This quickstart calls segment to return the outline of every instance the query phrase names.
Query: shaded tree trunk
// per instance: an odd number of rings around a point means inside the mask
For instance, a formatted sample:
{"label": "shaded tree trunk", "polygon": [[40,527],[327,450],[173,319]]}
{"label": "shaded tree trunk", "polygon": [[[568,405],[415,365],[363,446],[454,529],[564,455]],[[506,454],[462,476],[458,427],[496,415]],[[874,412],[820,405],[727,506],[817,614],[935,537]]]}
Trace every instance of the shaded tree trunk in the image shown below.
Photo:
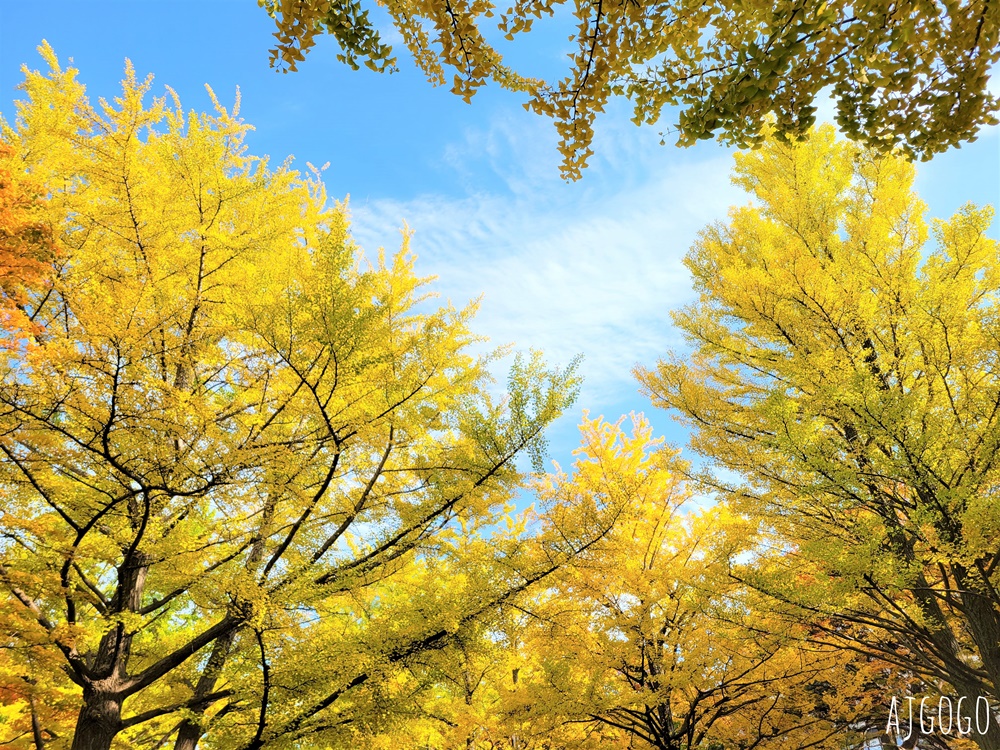
{"label": "shaded tree trunk", "polygon": [[[75,730],[71,750],[108,750],[114,737],[122,730],[122,706],[125,696],[121,689],[126,675],[133,637],[121,623],[102,637],[92,667],[93,677],[84,679],[83,702]],[[139,611],[149,564],[147,556],[134,549],[118,569],[118,584],[110,609],[114,612]]]}
{"label": "shaded tree trunk", "polygon": [[109,750],[114,738],[122,728],[121,714],[122,700],[120,696],[110,693],[100,692],[90,688],[84,688],[84,703],[81,709],[70,750]]}
{"label": "shaded tree trunk", "polygon": [[[212,653],[203,671],[195,690],[195,698],[200,699],[212,693],[232,650],[238,631],[236,627],[214,642]],[[270,496],[264,506],[260,528],[248,555],[246,566],[248,572],[253,573],[257,571],[265,550],[265,541],[273,518],[276,500]],[[185,719],[179,727],[174,750],[195,750],[204,732],[202,725],[196,721]],[[204,714],[207,705],[197,709],[199,717]]]}
{"label": "shaded tree trunk", "polygon": [[[42,729],[37,709],[36,700],[33,694],[29,693],[29,705],[31,713],[31,725],[33,742],[36,750],[45,750],[45,746],[44,739],[42,735]],[[29,683],[34,684],[33,680]]]}

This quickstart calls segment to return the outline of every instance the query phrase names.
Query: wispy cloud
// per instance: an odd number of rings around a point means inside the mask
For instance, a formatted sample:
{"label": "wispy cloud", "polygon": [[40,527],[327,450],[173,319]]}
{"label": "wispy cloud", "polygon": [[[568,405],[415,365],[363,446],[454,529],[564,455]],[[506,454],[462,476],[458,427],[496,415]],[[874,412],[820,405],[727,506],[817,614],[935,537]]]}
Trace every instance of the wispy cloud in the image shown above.
{"label": "wispy cloud", "polygon": [[[728,206],[744,199],[729,182],[730,158],[720,149],[706,150],[708,157],[671,165],[648,133],[621,130],[580,185],[567,185],[558,180],[555,154],[541,149],[553,147],[544,133],[517,131],[500,119],[487,130],[468,133],[463,143],[453,144],[443,156],[452,163],[459,180],[464,167],[485,160],[501,184],[491,192],[467,192],[464,196],[426,195],[409,200],[375,200],[351,207],[355,239],[367,250],[399,247],[398,228],[405,222],[415,232],[410,247],[419,255],[418,271],[437,275],[436,290],[457,306],[483,295],[475,330],[489,336],[493,344],[515,343],[518,348],[541,348],[552,362],[564,363],[579,352],[584,355],[583,373],[586,379],[582,403],[597,410],[636,393],[630,370],[637,363],[651,364],[678,340],[667,313],[691,297],[689,278],[681,260],[701,227],[724,217]],[[625,186],[616,174],[622,160],[633,161],[630,171],[645,174]],[[651,160],[667,165],[652,169],[643,168]],[[644,406],[635,395],[636,409]]]}
{"label": "wispy cloud", "polygon": [[[647,411],[657,430],[679,444],[687,441],[683,432],[639,395],[631,371],[635,364],[651,365],[669,349],[683,349],[683,343],[670,321],[669,312],[693,300],[689,276],[681,260],[703,226],[726,218],[728,207],[747,202],[747,196],[728,182],[732,159],[727,151],[710,143],[684,150],[660,146],[654,128],[634,128],[623,115],[598,121],[597,155],[579,183],[565,184],[558,176],[558,159],[551,124],[541,120],[526,122],[500,113],[486,128],[470,128],[439,155],[454,179],[450,190],[402,199],[375,199],[351,206],[356,240],[368,251],[398,248],[404,221],[414,233],[410,247],[418,254],[418,272],[438,276],[433,289],[456,306],[483,297],[474,330],[489,337],[492,345],[514,343],[519,349],[540,348],[552,363],[564,364],[582,352],[585,382],[578,408],[553,427],[553,451],[565,463],[578,438],[574,427],[582,407],[613,419],[628,410]],[[931,215],[950,215],[950,199],[996,199],[984,176],[992,171],[960,168],[968,159],[995,159],[997,128],[989,128],[975,148],[950,152],[917,169],[921,193],[931,204]],[[821,120],[830,118],[833,104],[826,101]]]}

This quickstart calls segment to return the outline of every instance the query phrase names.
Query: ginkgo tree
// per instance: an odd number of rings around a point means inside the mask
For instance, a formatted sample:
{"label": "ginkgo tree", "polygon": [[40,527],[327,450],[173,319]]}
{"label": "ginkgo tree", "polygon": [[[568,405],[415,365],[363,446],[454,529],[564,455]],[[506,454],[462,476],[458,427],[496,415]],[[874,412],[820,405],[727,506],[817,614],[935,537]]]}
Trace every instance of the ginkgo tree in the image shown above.
{"label": "ginkgo tree", "polygon": [[329,204],[319,179],[247,154],[245,123],[217,102],[214,114],[184,113],[175,93],[146,103],[151,80],[139,81],[129,64],[119,98],[90,104],[73,68],[64,69],[46,44],[47,73],[27,70],[15,124],[2,124],[6,168],[35,180],[48,193],[42,219],[60,243],[60,260],[49,283],[26,291],[23,307],[35,326],[26,344],[0,352],[0,551],[1,699],[39,730],[0,742],[81,750],[199,745],[247,750],[271,746],[328,747],[392,722],[394,700],[408,689],[405,666],[416,654],[445,646],[479,617],[517,595],[605,533],[616,512],[612,507],[570,510],[560,531],[532,532],[519,523],[488,533],[510,510],[509,501],[521,478],[516,457],[542,455],[542,431],[576,396],[573,372],[547,369],[537,354],[514,362],[506,396],[497,396],[486,358],[473,356],[472,308],[433,307],[407,250],[369,263],[350,240],[345,207]]}
{"label": "ginkgo tree", "polygon": [[773,610],[809,620],[847,647],[867,653],[925,681],[932,691],[974,705],[981,698],[994,708],[988,732],[971,734],[981,748],[1000,748],[996,707],[1000,702],[1000,451],[1000,317],[998,313],[1000,270],[997,242],[988,235],[993,209],[966,205],[948,221],[925,222],[926,207],[913,192],[914,167],[899,156],[880,156],[837,138],[826,126],[801,143],[782,143],[772,137],[759,151],[738,155],[734,180],[753,196],[754,203],[731,210],[729,221],[706,228],[686,258],[699,300],[674,316],[693,348],[638,373],[650,397],[693,428],[692,446],[726,472],[707,472],[700,478],[724,497],[734,511],[756,519],[771,536],[774,551],[736,574],[771,598]]}
{"label": "ginkgo tree", "polygon": [[704,748],[857,748],[886,725],[882,700],[888,689],[901,687],[889,664],[839,648],[808,623],[787,619],[766,597],[730,575],[734,559],[750,553],[760,543],[753,521],[731,513],[725,506],[699,507],[676,451],[662,447],[643,418],[634,416],[631,435],[618,424],[587,418],[581,428],[585,440],[571,473],[554,472],[538,482],[539,523],[554,523],[571,508],[610,504],[622,509],[613,529],[546,580],[544,588],[505,605],[450,647],[412,661],[412,682],[433,685],[413,700],[415,721],[399,729],[385,746],[527,750],[549,748],[572,750],[649,747],[664,750]]}
{"label": "ginkgo tree", "polygon": [[550,474],[539,496],[560,506],[612,497],[625,509],[611,532],[557,573],[547,585],[548,597],[532,613],[521,636],[535,656],[521,676],[520,705],[568,747],[589,747],[584,739],[565,737],[583,727],[603,735],[598,747],[648,747],[660,750],[693,750],[700,747],[843,747],[860,727],[867,697],[859,688],[859,671],[846,668],[851,655],[813,638],[803,623],[774,622],[766,600],[729,576],[733,560],[749,553],[757,543],[754,524],[721,506],[700,507],[684,477],[688,468],[675,451],[660,445],[645,418],[633,416],[631,435],[619,424],[587,419],[582,427],[584,442],[572,474]]}
{"label": "ginkgo tree", "polygon": [[[22,172],[15,164],[14,150],[6,143],[0,142],[0,347],[17,349],[30,345],[32,336],[37,330],[26,307],[32,293],[43,293],[54,272],[58,252],[52,225],[48,222],[45,202],[40,185],[28,174]],[[43,746],[47,733],[40,720],[37,679],[17,667],[8,670],[9,651],[0,649],[0,722],[12,737],[31,736],[36,747]],[[66,713],[66,702],[51,692],[46,692],[46,713]],[[0,626],[0,632],[8,632],[5,624]]]}
{"label": "ginkgo tree", "polygon": [[[988,86],[991,67],[1000,59],[1000,7],[989,0],[908,3],[877,0],[710,1],[662,0],[658,2],[527,0],[498,4],[490,0],[394,0],[388,2],[345,0],[258,0],[277,23],[271,61],[293,71],[322,34],[331,36],[341,48],[340,59],[356,69],[360,62],[377,71],[396,69],[396,56],[369,12],[386,13],[417,67],[436,85],[451,83],[453,92],[468,101],[487,82],[528,95],[527,108],[553,119],[559,135],[563,175],[577,179],[592,152],[593,122],[615,95],[631,101],[636,124],[655,123],[668,107],[679,106],[675,128],[680,146],[718,135],[725,142],[742,146],[757,144],[762,123],[774,115],[778,134],[801,135],[815,122],[817,102],[826,88],[833,94],[837,121],[848,135],[884,152],[897,146],[911,156],[927,157],[974,137],[984,125],[997,123],[998,99]],[[552,15],[571,21],[568,71],[559,81],[545,81],[503,62],[504,40],[530,48],[532,28]]]}

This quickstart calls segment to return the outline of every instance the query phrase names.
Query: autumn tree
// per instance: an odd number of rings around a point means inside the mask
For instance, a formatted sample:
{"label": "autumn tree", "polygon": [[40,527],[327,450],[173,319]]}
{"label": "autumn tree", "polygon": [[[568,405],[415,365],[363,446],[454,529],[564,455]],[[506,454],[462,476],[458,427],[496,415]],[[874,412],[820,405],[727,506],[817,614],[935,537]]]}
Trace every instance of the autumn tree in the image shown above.
{"label": "autumn tree", "polygon": [[[576,395],[573,373],[546,369],[538,355],[517,360],[502,398],[488,374],[489,359],[472,355],[471,308],[432,307],[408,250],[369,263],[350,240],[345,207],[329,205],[319,179],[247,154],[245,123],[217,102],[214,114],[184,113],[175,94],[143,104],[152,81],[138,81],[128,65],[120,97],[91,106],[73,69],[62,69],[50,47],[41,47],[49,72],[27,71],[15,125],[2,124],[12,174],[29,174],[49,193],[44,220],[57,229],[64,256],[49,287],[27,290],[23,308],[38,327],[35,346],[0,352],[0,481],[5,499],[0,514],[1,701],[31,714],[40,731],[6,743],[87,750],[166,746],[192,750],[203,736],[230,749],[345,745],[391,721],[399,698],[411,689],[404,668],[415,655],[447,645],[486,612],[517,595],[605,533],[614,508],[569,509],[559,533],[535,533],[518,524],[487,535],[505,516],[520,478],[516,457],[542,455],[542,430]],[[18,683],[32,688],[13,696],[4,686]],[[67,695],[78,715],[65,721]]]}
{"label": "autumn tree", "polygon": [[[0,347],[17,349],[32,345],[35,333],[39,332],[26,306],[32,294],[44,294],[53,275],[58,254],[52,228],[47,220],[45,202],[40,186],[33,178],[17,169],[14,149],[0,141]],[[43,726],[40,717],[42,709],[35,679],[13,665],[4,649],[0,655],[0,703],[10,707],[9,715],[0,717],[0,722],[11,737],[30,736],[36,747],[41,747],[46,738],[55,739]],[[42,691],[47,701],[45,712],[66,714],[67,698]],[[0,624],[0,632],[7,632]]]}
{"label": "autumn tree", "polygon": [[438,750],[547,750],[553,748],[571,748],[578,750],[618,747],[608,733],[597,733],[582,725],[569,725],[558,701],[535,690],[531,676],[541,669],[548,654],[537,647],[532,620],[539,616],[539,597],[546,595],[535,589],[531,594],[506,601],[476,621],[475,627],[466,628],[444,648],[419,654],[407,664],[409,683],[414,686],[409,695],[408,720],[397,723],[384,733],[366,740],[373,747],[414,747]]}
{"label": "autumn tree", "polygon": [[371,4],[356,0],[257,0],[277,22],[272,62],[293,71],[321,34],[332,36],[340,46],[340,59],[356,69],[360,62],[377,71],[394,70],[397,60],[368,13],[378,5],[386,12],[420,70],[436,85],[451,83],[453,92],[468,101],[487,81],[528,96],[527,107],[554,120],[560,139],[563,175],[577,179],[591,153],[594,120],[614,94],[632,102],[636,124],[657,122],[666,107],[679,106],[675,128],[680,146],[716,136],[740,147],[758,144],[760,128],[774,114],[779,135],[802,135],[814,123],[817,95],[831,86],[839,124],[846,134],[882,152],[899,146],[906,154],[925,158],[975,136],[980,127],[997,122],[998,100],[987,88],[990,67],[1000,59],[1000,7],[986,0],[939,3],[792,0],[763,2],[661,0],[650,4],[601,0],[573,4],[574,31],[569,71],[559,82],[545,81],[513,70],[503,62],[501,36],[508,40],[529,33],[537,20],[563,12],[557,0],[522,0],[498,7],[492,0],[402,0]]}
{"label": "autumn tree", "polygon": [[[851,656],[810,638],[806,627],[775,625],[765,600],[729,576],[731,561],[755,547],[754,525],[718,506],[700,508],[684,476],[686,468],[675,452],[653,439],[649,424],[634,416],[631,435],[619,424],[587,419],[582,427],[584,443],[571,474],[551,474],[539,497],[563,505],[570,496],[579,504],[617,496],[624,510],[611,532],[556,574],[547,586],[548,600],[533,609],[523,636],[536,662],[523,670],[521,698],[527,713],[544,714],[556,737],[565,725],[607,735],[598,746],[647,747],[659,750],[691,750],[704,747],[841,747],[849,735],[859,693],[854,677],[843,669]],[[556,743],[566,747],[587,747],[585,740]]]}
{"label": "autumn tree", "polygon": [[989,733],[971,736],[982,748],[1000,748],[995,710],[1000,698],[1000,506],[996,503],[1000,479],[1000,394],[998,304],[1000,273],[997,243],[987,235],[993,210],[967,205],[948,221],[925,222],[925,207],[912,191],[914,168],[902,158],[881,156],[838,139],[826,126],[801,143],[781,143],[771,137],[760,151],[738,155],[734,180],[754,197],[754,203],[731,210],[729,221],[706,228],[686,258],[699,300],[673,316],[692,346],[637,374],[651,398],[693,429],[692,446],[718,467],[700,476],[735,512],[757,520],[772,537],[774,551],[737,574],[770,596],[775,610],[812,621],[846,646],[881,659],[923,680],[941,695],[988,698],[995,714]]}
{"label": "autumn tree", "polygon": [[862,747],[874,714],[878,731],[885,727],[883,696],[894,683],[885,662],[867,659],[818,637],[809,625],[776,617],[769,599],[730,576],[732,559],[756,546],[753,524],[721,507],[697,508],[675,451],[661,447],[644,420],[635,417],[631,435],[619,424],[587,419],[581,427],[585,441],[571,473],[548,474],[538,487],[538,523],[551,524],[570,509],[608,503],[622,510],[612,530],[548,578],[543,589],[505,604],[463,640],[411,662],[414,681],[429,680],[434,688],[423,692],[414,712],[422,721],[398,731],[395,745],[492,750],[647,748],[682,750],[710,747],[827,748]]}

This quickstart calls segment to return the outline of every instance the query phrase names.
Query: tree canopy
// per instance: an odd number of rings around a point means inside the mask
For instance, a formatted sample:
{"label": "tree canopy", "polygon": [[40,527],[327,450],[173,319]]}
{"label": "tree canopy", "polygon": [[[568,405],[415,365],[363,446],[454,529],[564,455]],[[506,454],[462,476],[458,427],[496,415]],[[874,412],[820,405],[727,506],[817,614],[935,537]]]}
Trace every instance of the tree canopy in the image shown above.
{"label": "tree canopy", "polygon": [[436,85],[451,84],[452,91],[468,101],[487,82],[528,95],[527,108],[553,119],[559,134],[563,175],[577,179],[591,154],[594,120],[613,96],[623,96],[633,104],[635,123],[657,123],[666,107],[678,107],[675,128],[680,146],[715,136],[741,147],[759,144],[762,125],[773,115],[779,136],[801,136],[814,124],[817,96],[829,87],[835,102],[837,122],[846,134],[881,152],[897,148],[909,156],[925,158],[975,136],[982,126],[997,123],[998,99],[987,88],[990,67],[1000,59],[1000,7],[988,0],[935,3],[913,2],[784,0],[780,2],[717,0],[708,3],[672,0],[648,3],[607,0],[574,3],[571,10],[575,24],[568,73],[558,81],[545,81],[503,63],[503,42],[530,33],[536,20],[565,12],[558,0],[518,0],[505,7],[488,0],[399,0],[370,4],[357,0],[257,0],[277,22],[272,62],[294,71],[320,35],[331,35],[341,47],[340,60],[356,68],[362,63],[377,71],[394,70],[398,60],[369,15],[377,6],[385,11],[421,71]]}
{"label": "tree canopy", "polygon": [[885,731],[885,696],[910,688],[885,661],[857,654],[822,636],[810,622],[791,620],[762,593],[731,576],[732,561],[761,544],[753,522],[724,506],[700,507],[676,451],[662,447],[643,418],[634,416],[631,435],[619,424],[584,418],[583,441],[571,472],[556,471],[536,482],[543,517],[553,519],[567,507],[592,505],[608,498],[621,510],[613,529],[547,579],[546,584],[477,631],[467,631],[455,647],[423,656],[415,677],[435,686],[414,701],[413,721],[395,735],[396,743],[437,748],[544,750],[751,748],[778,750],[860,748]]}
{"label": "tree canopy", "polygon": [[[843,663],[846,653],[807,639],[807,628],[772,621],[753,589],[740,584],[729,575],[731,561],[756,546],[753,524],[720,506],[700,508],[684,475],[688,468],[674,450],[662,447],[644,418],[633,416],[631,435],[619,424],[587,419],[582,428],[584,443],[572,473],[550,475],[539,493],[542,498],[574,497],[585,503],[601,496],[621,496],[622,513],[611,532],[554,575],[547,587],[547,598],[526,622],[521,635],[532,658],[521,671],[521,701],[540,727],[580,726],[603,738],[595,747],[647,747],[659,750],[694,750],[707,747],[840,748],[852,734],[859,745],[861,707],[838,696],[838,687],[853,700],[859,693],[844,677]],[[570,737],[563,740],[567,747],[588,747]]]}
{"label": "tree canopy", "polygon": [[[707,228],[686,258],[699,298],[673,318],[693,346],[691,353],[673,355],[638,375],[654,402],[670,408],[693,429],[692,446],[729,473],[703,474],[701,480],[771,535],[773,548],[735,574],[770,596],[773,609],[792,619],[805,618],[845,647],[870,654],[921,680],[935,693],[1000,702],[1000,463],[1000,375],[998,371],[1000,262],[996,241],[987,236],[993,209],[967,205],[948,221],[925,222],[925,207],[912,190],[914,167],[900,157],[882,156],[835,138],[832,127],[823,127],[804,143],[784,144],[772,139],[759,151],[738,156],[735,181],[753,195],[754,203],[731,210],[729,221]],[[972,736],[984,748],[1000,748],[1000,728],[994,720],[988,734]]]}
{"label": "tree canopy", "polygon": [[969,205],[928,227],[907,158],[837,139],[830,125],[789,140],[777,120],[763,127],[761,149],[738,155],[735,179],[754,199],[702,233],[686,258],[699,300],[674,315],[691,348],[637,373],[647,395],[691,426],[693,447],[712,461],[695,470],[634,415],[631,435],[618,423],[586,418],[574,467],[543,476],[544,431],[577,397],[575,368],[553,369],[537,353],[515,357],[505,389],[489,375],[503,350],[486,354],[472,328],[475,308],[436,304],[409,251],[366,255],[351,239],[347,207],[328,200],[318,175],[249,154],[238,102],[207,113],[185,112],[173,91],[150,101],[151,77],[140,81],[128,63],[120,97],[92,105],[76,75],[44,44],[45,73],[27,70],[15,123],[0,121],[0,648],[0,744],[21,750],[365,748],[445,750],[627,750],[793,750],[897,745],[886,735],[887,695],[950,695],[993,705],[991,730],[968,737],[920,737],[917,747],[1000,750],[1000,458],[1000,264],[988,209]]}
{"label": "tree canopy", "polygon": [[218,102],[214,114],[184,113],[175,94],[144,103],[152,81],[138,81],[129,65],[120,97],[92,106],[75,74],[43,46],[49,72],[28,71],[15,125],[3,124],[4,149],[13,173],[28,174],[49,193],[41,218],[57,232],[62,254],[49,283],[24,290],[22,306],[35,325],[33,345],[0,351],[0,530],[0,633],[0,701],[19,703],[23,743],[72,739],[72,750],[156,747],[194,748],[202,736],[224,737],[228,748],[329,746],[390,723],[394,701],[409,689],[404,667],[416,654],[439,648],[601,536],[616,513],[610,505],[565,511],[559,522],[530,529],[511,518],[510,498],[522,477],[514,461],[522,454],[542,455],[542,431],[576,396],[573,372],[547,369],[537,355],[517,359],[503,397],[488,374],[489,358],[471,354],[473,308],[432,307],[408,250],[369,263],[350,240],[345,207],[329,205],[319,179],[250,155],[243,141],[249,127]]}

